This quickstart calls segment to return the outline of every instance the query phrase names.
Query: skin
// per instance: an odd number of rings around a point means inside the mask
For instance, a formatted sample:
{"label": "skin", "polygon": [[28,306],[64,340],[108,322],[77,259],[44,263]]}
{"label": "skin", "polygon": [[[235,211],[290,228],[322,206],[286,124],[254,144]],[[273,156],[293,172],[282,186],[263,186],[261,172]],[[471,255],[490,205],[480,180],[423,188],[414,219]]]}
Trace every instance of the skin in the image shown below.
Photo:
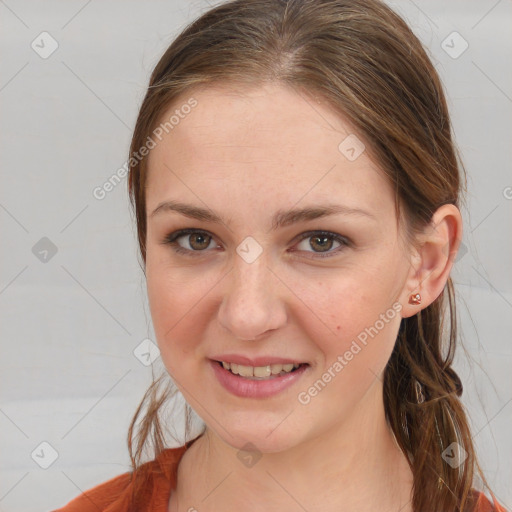
{"label": "skin", "polygon": [[[442,205],[421,237],[418,251],[404,245],[398,229],[392,187],[367,150],[350,162],[337,147],[353,130],[326,105],[312,97],[275,84],[247,90],[217,86],[195,91],[174,102],[165,117],[193,96],[199,104],[151,150],[148,163],[146,276],[150,310],[163,363],[185,398],[206,424],[206,433],[184,454],[178,469],[177,489],[170,495],[170,512],[227,510],[264,511],[411,511],[412,473],[385,419],[382,392],[383,371],[393,348],[401,320],[429,305],[443,290],[462,236],[462,222],[459,210],[453,205]],[[216,380],[207,359],[220,352],[288,357],[311,365],[296,384],[267,399],[240,398],[229,393]],[[398,302],[402,307],[306,406],[297,400],[346,351],[365,327],[371,326]],[[328,202],[368,210],[374,217],[339,214],[270,230],[270,217],[279,209],[320,205]],[[174,211],[150,215],[160,203],[171,199],[210,209],[227,221],[219,224],[188,218]],[[183,228],[199,229],[212,237],[201,240],[186,234],[178,239],[180,247],[196,253],[196,257],[177,253],[172,245],[161,243],[167,235]],[[235,250],[248,235],[261,245],[262,255],[248,264]],[[345,247],[331,237],[321,246],[312,234],[300,241],[300,234],[319,229],[346,237],[351,243]],[[253,466],[245,466],[236,455],[250,441],[262,456]],[[411,294],[420,292],[423,300],[420,306],[407,303]]]}

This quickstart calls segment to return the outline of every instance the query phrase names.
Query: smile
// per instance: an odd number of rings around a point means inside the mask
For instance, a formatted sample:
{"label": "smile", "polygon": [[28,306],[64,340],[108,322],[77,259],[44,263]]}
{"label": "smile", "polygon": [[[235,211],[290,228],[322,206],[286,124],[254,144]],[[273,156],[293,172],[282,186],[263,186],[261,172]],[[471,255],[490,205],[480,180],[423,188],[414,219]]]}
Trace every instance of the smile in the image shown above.
{"label": "smile", "polygon": [[[249,398],[266,398],[276,395],[292,385],[302,378],[302,375],[310,370],[310,365],[306,363],[281,365],[282,364],[269,365],[262,367],[250,367],[224,362],[214,360],[210,360],[209,362],[217,381],[221,384],[223,388],[235,396]],[[239,372],[247,374],[242,376]],[[264,373],[261,377],[257,375]]]}
{"label": "smile", "polygon": [[301,366],[301,363],[289,364],[275,364],[263,366],[257,366],[257,367],[241,365],[222,361],[218,361],[225,369],[236,375],[239,375],[246,378],[258,380],[263,379],[273,378],[280,375],[285,375],[295,370]]}

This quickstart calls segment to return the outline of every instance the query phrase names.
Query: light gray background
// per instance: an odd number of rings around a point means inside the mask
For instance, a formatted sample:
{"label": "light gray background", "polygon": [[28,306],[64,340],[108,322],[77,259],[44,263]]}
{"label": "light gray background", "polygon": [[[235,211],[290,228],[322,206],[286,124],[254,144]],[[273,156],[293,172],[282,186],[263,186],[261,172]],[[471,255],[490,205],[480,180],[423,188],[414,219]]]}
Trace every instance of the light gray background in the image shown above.
{"label": "light gray background", "polygon": [[[132,353],[145,337],[154,340],[142,275],[138,263],[134,223],[129,212],[125,180],[100,202],[91,193],[121,167],[127,158],[131,133],[152,67],[179,30],[208,7],[206,1],[32,1],[0,0],[0,39],[1,165],[0,206],[2,261],[0,280],[1,348],[0,430],[1,434],[0,511],[42,511],[62,506],[82,491],[130,469],[125,440],[129,421],[151,378],[151,370]],[[467,355],[459,347],[456,366],[465,384],[463,399],[471,418],[474,437],[485,472],[499,499],[510,508],[512,504],[512,443],[510,434],[512,422],[512,353],[510,341],[512,311],[511,274],[512,175],[510,171],[512,108],[511,26],[512,4],[511,0],[405,0],[389,2],[405,17],[430,50],[447,90],[456,136],[469,176],[469,209],[464,211],[464,249],[452,274],[458,290],[458,311]],[[31,250],[42,237],[50,238],[58,252],[43,263]],[[31,42],[49,50],[49,38],[41,44],[42,31],[48,31],[60,46],[46,59],[32,49]],[[447,54],[442,45],[452,46],[451,53],[461,51],[464,41],[456,35],[446,39],[455,30],[470,46],[457,59]],[[50,462],[51,450],[39,443],[48,442],[59,455],[48,469],[41,468],[31,456],[41,464]]]}

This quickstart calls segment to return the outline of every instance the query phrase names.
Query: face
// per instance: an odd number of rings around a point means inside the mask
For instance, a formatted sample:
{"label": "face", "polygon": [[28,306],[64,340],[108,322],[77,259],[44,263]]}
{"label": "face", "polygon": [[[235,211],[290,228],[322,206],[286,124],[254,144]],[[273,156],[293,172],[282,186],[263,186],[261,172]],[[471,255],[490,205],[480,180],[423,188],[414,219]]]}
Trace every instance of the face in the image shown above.
{"label": "face", "polygon": [[[398,234],[393,189],[365,149],[360,155],[350,126],[325,104],[281,86],[268,85],[250,91],[213,87],[180,98],[162,118],[168,119],[177,108],[186,113],[151,151],[148,159],[146,276],[150,308],[157,341],[165,367],[188,402],[211,430],[232,446],[240,449],[249,441],[265,453],[289,449],[346,424],[370,393],[382,393],[381,378],[395,342],[407,293],[404,287],[410,264]],[[227,354],[272,360],[278,358],[305,363],[280,391],[255,397],[270,381],[255,381],[229,375],[239,390],[256,389],[252,395],[241,396],[226,388],[219,379],[218,356]],[[189,216],[161,204],[173,201],[189,205]],[[317,211],[328,206],[340,207],[337,213],[320,215]],[[195,207],[221,219],[192,216]],[[309,215],[284,215],[291,210],[312,209]],[[192,96],[197,103],[192,109],[182,108]]]}

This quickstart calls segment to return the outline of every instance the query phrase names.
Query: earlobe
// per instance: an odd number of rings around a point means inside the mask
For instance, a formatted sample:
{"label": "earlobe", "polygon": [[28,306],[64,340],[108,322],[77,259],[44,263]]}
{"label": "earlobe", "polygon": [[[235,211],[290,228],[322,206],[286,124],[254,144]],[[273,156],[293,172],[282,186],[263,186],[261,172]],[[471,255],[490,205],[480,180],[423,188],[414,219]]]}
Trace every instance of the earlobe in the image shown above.
{"label": "earlobe", "polygon": [[449,276],[462,239],[462,218],[459,210],[454,204],[447,204],[438,208],[434,214],[430,223],[419,238],[419,247],[415,254],[410,273],[403,290],[402,305],[403,303],[402,317],[406,318],[414,315],[432,303],[442,293]]}

